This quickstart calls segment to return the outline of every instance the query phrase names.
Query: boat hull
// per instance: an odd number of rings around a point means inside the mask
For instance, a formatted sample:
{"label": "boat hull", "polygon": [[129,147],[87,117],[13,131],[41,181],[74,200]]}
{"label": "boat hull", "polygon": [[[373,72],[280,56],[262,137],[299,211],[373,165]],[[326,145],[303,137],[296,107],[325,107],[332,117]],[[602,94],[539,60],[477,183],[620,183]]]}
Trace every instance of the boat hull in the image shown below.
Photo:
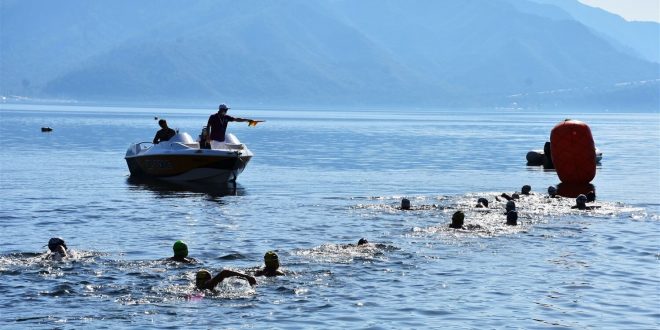
{"label": "boat hull", "polygon": [[185,155],[141,155],[130,157],[125,157],[131,176],[140,177],[149,177],[177,181],[196,181],[200,180],[220,182],[224,182],[235,181],[240,173],[244,170],[251,158],[251,155],[242,155],[238,153],[234,155],[213,155],[210,150],[201,150],[201,154]]}

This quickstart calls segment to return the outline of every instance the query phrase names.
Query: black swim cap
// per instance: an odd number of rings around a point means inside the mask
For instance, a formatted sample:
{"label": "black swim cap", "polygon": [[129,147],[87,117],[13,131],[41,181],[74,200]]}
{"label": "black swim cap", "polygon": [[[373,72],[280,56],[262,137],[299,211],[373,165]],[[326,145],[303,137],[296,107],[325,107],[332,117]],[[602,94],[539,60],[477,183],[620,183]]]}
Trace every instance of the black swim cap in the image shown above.
{"label": "black swim cap", "polygon": [[401,209],[406,210],[410,209],[411,205],[410,200],[406,198],[403,198],[401,201]]}
{"label": "black swim cap", "polygon": [[487,199],[482,197],[483,198],[479,198],[477,202],[481,204],[486,207],[488,207],[489,203]]}
{"label": "black swim cap", "polygon": [[60,244],[62,246],[66,249],[64,250],[68,249],[63,239],[58,237],[54,237],[49,240],[48,245],[49,250],[54,251],[55,251]]}
{"label": "black swim cap", "polygon": [[529,194],[531,190],[531,186],[527,185],[524,185],[521,190],[521,193],[525,195],[528,195]]}

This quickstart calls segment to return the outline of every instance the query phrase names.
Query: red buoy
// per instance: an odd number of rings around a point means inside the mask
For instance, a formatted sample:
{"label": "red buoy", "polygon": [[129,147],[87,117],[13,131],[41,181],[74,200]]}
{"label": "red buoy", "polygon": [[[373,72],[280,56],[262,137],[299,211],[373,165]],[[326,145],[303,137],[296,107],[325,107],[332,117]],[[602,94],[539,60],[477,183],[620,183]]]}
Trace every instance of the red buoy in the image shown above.
{"label": "red buoy", "polygon": [[588,184],[595,177],[596,171],[596,157],[594,141],[589,126],[581,121],[567,119],[558,124],[552,129],[550,139],[552,160],[558,176],[561,182],[571,184]]}

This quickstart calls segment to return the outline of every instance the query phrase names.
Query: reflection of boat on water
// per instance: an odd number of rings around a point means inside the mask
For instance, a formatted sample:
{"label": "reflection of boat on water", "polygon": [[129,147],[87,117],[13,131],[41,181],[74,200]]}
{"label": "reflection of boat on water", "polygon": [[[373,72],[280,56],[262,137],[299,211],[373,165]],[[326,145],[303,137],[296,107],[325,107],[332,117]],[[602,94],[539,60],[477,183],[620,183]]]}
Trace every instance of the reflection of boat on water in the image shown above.
{"label": "reflection of boat on water", "polygon": [[148,142],[133,143],[128,148],[125,158],[132,177],[146,177],[174,181],[232,182],[236,180],[239,174],[243,171],[253,155],[251,151],[232,134],[227,134],[225,144],[222,149],[208,149],[200,148],[199,142],[194,142],[189,133],[178,133],[168,141],[155,144]]}
{"label": "reflection of boat on water", "polygon": [[167,181],[150,178],[131,177],[127,178],[127,182],[133,189],[148,190],[163,196],[172,195],[180,195],[180,193],[197,193],[206,194],[213,197],[234,196],[241,196],[245,195],[245,189],[235,182],[230,182],[215,184],[207,184],[203,182],[193,181]]}

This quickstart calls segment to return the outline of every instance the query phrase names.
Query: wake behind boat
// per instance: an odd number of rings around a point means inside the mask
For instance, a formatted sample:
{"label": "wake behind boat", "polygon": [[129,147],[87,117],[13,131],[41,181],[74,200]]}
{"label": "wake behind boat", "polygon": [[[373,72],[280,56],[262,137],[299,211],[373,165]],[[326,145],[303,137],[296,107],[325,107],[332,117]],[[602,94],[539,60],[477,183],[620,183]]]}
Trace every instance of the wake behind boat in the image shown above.
{"label": "wake behind boat", "polygon": [[244,169],[254,154],[232,134],[226,134],[225,145],[220,149],[208,149],[200,148],[199,142],[194,141],[187,132],[177,134],[169,140],[155,144],[148,142],[133,143],[128,148],[125,158],[132,177],[145,177],[176,181],[200,181],[223,182],[233,182]]}

